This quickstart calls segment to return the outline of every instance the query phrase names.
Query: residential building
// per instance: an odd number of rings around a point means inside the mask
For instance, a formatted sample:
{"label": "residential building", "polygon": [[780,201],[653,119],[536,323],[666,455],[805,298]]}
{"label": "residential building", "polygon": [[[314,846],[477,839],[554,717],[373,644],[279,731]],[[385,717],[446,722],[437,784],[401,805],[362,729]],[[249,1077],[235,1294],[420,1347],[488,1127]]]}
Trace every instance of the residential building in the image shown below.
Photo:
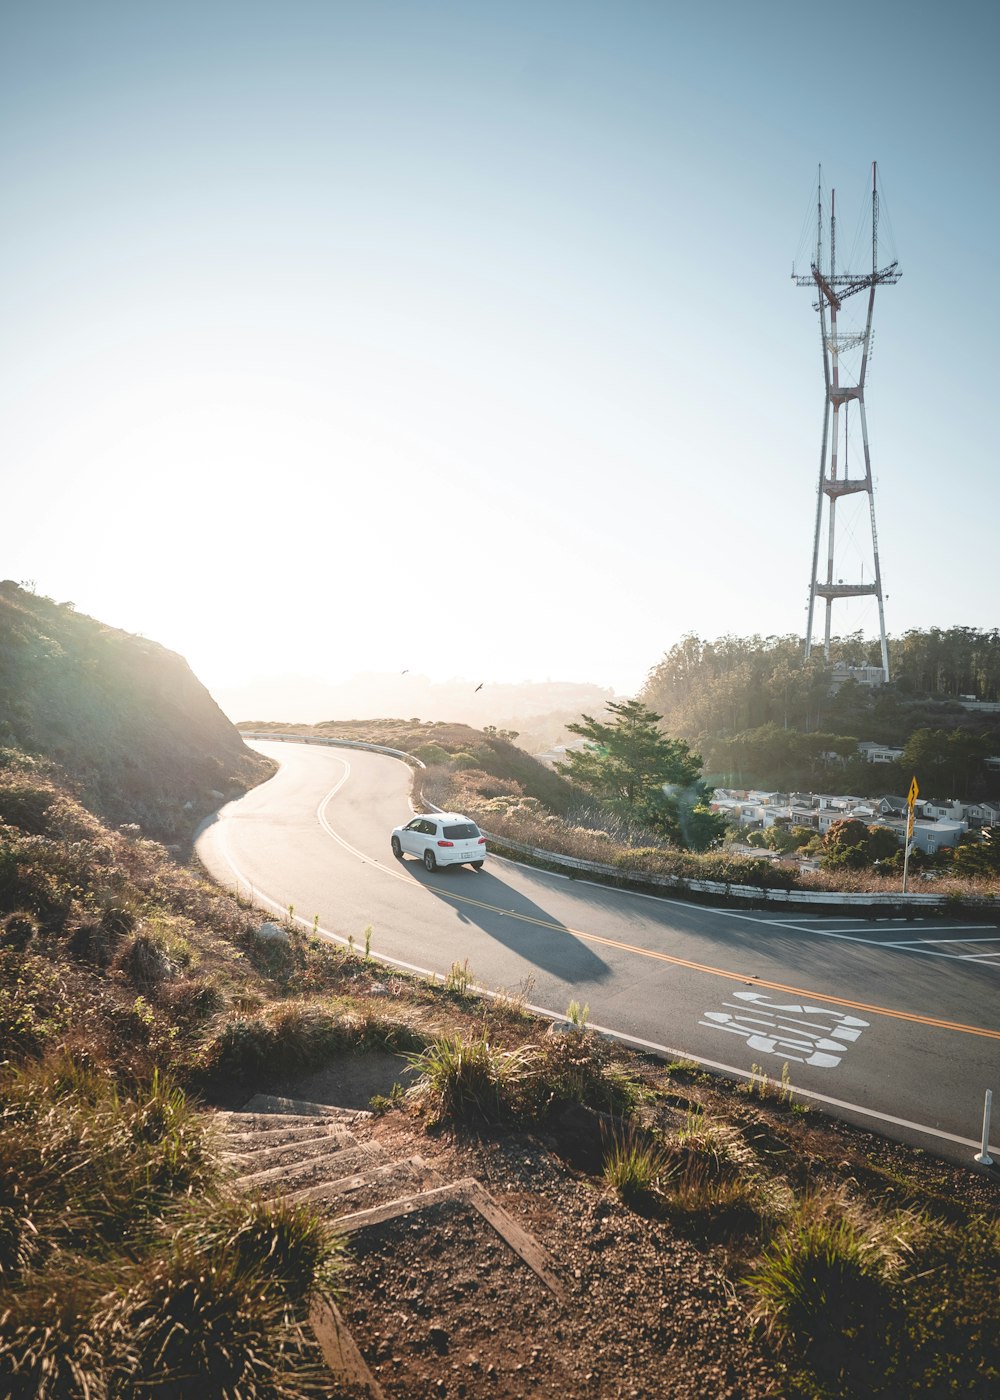
{"label": "residential building", "polygon": [[947,801],[941,801],[929,800],[924,803],[923,816],[935,820],[948,820],[966,822],[967,813],[965,804],[953,799]]}
{"label": "residential building", "polygon": [[[935,854],[946,847],[958,846],[960,837],[969,828],[965,821],[930,821],[918,819],[914,821],[913,840],[913,847],[927,854]],[[896,831],[901,846],[905,842],[907,825],[906,820],[887,819],[882,824]]]}
{"label": "residential building", "polygon": [[849,680],[854,680],[857,684],[872,687],[881,685],[884,681],[885,677],[881,666],[851,666],[839,661],[832,667],[831,689],[834,693],[845,683]]}
{"label": "residential building", "polygon": [[895,762],[902,758],[904,752],[902,748],[877,743],[870,741],[859,742],[858,748],[863,757],[870,763],[877,764],[886,764]]}

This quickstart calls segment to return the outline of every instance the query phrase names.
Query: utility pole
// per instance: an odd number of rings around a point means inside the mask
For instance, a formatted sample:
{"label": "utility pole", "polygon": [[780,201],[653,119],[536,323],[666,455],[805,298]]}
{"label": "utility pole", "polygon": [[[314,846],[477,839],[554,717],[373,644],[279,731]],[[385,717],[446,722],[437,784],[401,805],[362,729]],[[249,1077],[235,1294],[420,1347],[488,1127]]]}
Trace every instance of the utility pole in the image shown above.
{"label": "utility pole", "polygon": [[[824,657],[829,661],[833,602],[840,600],[871,595],[878,604],[883,680],[890,678],[865,400],[865,382],[871,351],[873,315],[876,286],[896,284],[901,275],[895,260],[880,270],[878,266],[878,234],[879,202],[876,163],[872,164],[872,265],[870,273],[837,272],[837,232],[835,191],[831,191],[829,210],[829,248],[827,270],[823,270],[824,209],[821,178],[818,185],[816,256],[808,275],[791,274],[796,285],[812,287],[818,295],[813,307],[818,312],[825,393],[805,654],[808,659],[812,648],[816,598],[825,600]],[[838,574],[836,515],[838,501],[860,492],[868,495],[873,575],[871,581],[860,580],[846,583]],[[864,329],[839,329],[838,316],[848,298],[866,289],[869,295]],[[854,403],[860,418],[863,452],[863,474],[851,475],[849,457],[849,406]],[[844,355],[861,350],[860,366],[854,383],[843,382]],[[820,552],[825,514],[826,520],[826,561],[820,578]]]}

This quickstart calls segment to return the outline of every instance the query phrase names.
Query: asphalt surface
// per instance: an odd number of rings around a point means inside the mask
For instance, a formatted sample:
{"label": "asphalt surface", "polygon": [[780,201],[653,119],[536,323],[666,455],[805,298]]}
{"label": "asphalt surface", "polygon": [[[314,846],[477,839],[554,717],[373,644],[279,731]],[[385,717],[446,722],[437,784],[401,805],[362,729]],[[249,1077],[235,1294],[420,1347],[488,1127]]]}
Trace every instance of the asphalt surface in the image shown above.
{"label": "asphalt surface", "polygon": [[[612,889],[490,857],[482,873],[465,867],[429,874],[416,859],[394,860],[388,847],[391,828],[409,819],[410,770],[401,761],[364,751],[256,741],[251,746],[280,762],[278,775],[221,811],[198,838],[198,855],[216,880],[311,928],[362,947],[370,925],[372,955],[421,971],[443,974],[466,959],[477,986],[516,992],[545,1014],[564,1015],[571,1000],[590,1005],[589,1024],[656,1051],[742,1076],[758,1069],[777,1081],[785,1064],[796,1095],[847,1120],[971,1166],[980,1146],[985,1090],[1000,1090],[1000,926],[963,915],[893,920],[720,908]],[[990,1138],[997,1144],[1000,1102]],[[1000,1146],[989,1153],[1000,1164]]]}

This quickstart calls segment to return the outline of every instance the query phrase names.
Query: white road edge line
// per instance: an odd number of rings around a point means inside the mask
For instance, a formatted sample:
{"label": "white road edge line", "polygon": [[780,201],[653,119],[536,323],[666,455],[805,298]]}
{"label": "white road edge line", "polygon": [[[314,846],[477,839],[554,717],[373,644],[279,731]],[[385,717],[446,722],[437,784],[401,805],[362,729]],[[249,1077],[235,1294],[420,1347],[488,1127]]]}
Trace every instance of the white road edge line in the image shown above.
{"label": "white road edge line", "polygon": [[[908,1129],[934,1138],[969,1147],[981,1147],[981,1140],[964,1137],[789,1084],[789,1090],[803,1098],[853,1112],[876,1121]],[[672,1059],[684,1059],[742,1080],[751,1080],[754,1074],[734,1066],[700,1057],[692,1053],[633,1036],[626,1032],[590,1023],[590,1028],[614,1039]],[[243,883],[259,902],[288,917],[287,907],[272,899],[246,878],[233,861],[221,831],[216,832],[220,852],[239,883]],[[444,980],[444,974],[385,955],[372,954],[373,960],[434,980]],[[293,921],[333,942],[349,947],[349,939],[314,924],[300,915],[293,915]],[[570,1020],[565,1014],[535,1004],[525,1003],[527,1010],[551,1020],[566,1023]],[[471,990],[492,999],[499,999],[508,994],[475,985]],[[322,806],[339,788],[350,774],[350,765],[345,762],[346,773],[323,800]],[[1000,1147],[990,1144],[990,1151],[1000,1156]]]}

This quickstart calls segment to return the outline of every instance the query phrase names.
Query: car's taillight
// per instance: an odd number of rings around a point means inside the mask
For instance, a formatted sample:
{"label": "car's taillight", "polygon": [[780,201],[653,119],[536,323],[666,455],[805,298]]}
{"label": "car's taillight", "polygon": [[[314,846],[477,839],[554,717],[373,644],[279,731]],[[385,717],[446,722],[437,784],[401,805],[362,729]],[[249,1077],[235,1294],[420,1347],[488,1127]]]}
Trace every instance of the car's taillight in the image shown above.
{"label": "car's taillight", "polygon": [[453,847],[454,843],[448,840],[439,840],[436,844],[440,847]]}
{"label": "car's taillight", "polygon": [[485,844],[486,840],[486,838],[481,836],[479,839],[478,844]]}

